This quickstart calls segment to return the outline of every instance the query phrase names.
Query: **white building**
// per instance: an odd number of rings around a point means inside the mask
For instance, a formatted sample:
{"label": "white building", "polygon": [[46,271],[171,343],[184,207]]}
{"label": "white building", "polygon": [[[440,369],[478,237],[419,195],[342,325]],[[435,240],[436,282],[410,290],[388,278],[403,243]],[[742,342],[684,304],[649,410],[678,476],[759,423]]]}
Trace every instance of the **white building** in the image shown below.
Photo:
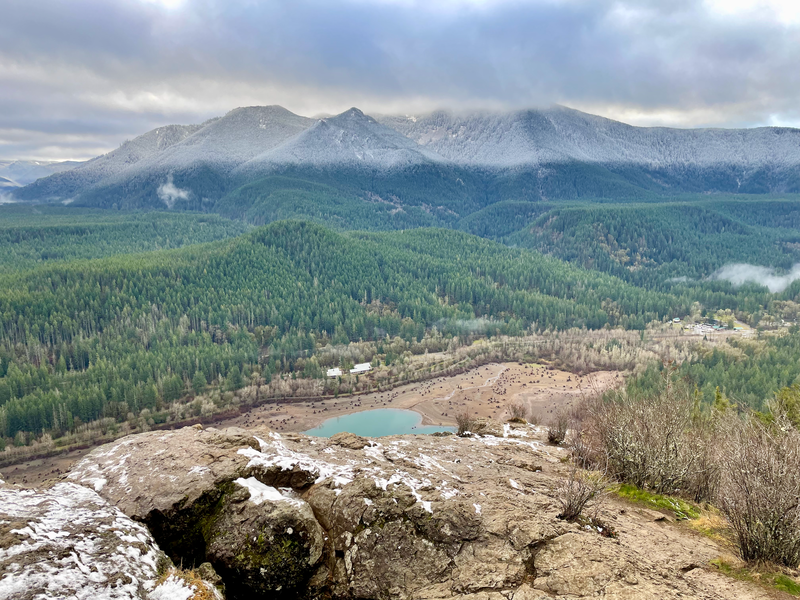
{"label": "white building", "polygon": [[363,364],[358,364],[354,366],[354,368],[350,370],[350,374],[358,374],[368,372],[372,370],[371,363],[361,363]]}
{"label": "white building", "polygon": [[327,376],[330,377],[338,377],[342,375],[342,371],[340,368],[336,367],[337,368],[328,369],[327,372]]}

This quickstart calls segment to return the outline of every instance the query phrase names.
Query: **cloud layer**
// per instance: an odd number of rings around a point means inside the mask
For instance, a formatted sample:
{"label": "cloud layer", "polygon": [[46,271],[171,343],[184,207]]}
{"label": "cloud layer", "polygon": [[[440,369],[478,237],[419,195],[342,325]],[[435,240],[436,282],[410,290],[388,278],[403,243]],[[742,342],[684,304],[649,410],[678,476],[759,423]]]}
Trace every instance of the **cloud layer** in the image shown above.
{"label": "cloud layer", "polygon": [[415,112],[437,108],[515,108],[560,103],[638,124],[685,126],[800,125],[800,69],[800,8],[780,0],[515,0],[306,0],[256,2],[249,0],[47,0],[35,3],[9,0],[4,3],[0,25],[0,158],[79,158],[93,156],[153,127],[175,122],[198,122],[244,104],[280,104],[300,114],[336,113],[355,104],[368,112]]}

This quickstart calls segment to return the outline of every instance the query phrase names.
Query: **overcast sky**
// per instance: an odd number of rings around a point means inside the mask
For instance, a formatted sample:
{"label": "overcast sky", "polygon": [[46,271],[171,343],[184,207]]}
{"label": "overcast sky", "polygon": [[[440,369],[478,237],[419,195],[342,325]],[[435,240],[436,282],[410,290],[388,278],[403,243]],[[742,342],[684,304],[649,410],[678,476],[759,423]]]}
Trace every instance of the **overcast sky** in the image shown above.
{"label": "overcast sky", "polygon": [[289,0],[280,2],[235,0],[0,0],[0,158],[83,159],[112,150],[125,140],[163,124],[200,122],[239,106],[278,104],[300,114],[336,113],[355,105],[369,112],[412,114],[438,108],[510,109],[561,104],[639,125],[746,127],[768,125],[800,126],[800,0]]}

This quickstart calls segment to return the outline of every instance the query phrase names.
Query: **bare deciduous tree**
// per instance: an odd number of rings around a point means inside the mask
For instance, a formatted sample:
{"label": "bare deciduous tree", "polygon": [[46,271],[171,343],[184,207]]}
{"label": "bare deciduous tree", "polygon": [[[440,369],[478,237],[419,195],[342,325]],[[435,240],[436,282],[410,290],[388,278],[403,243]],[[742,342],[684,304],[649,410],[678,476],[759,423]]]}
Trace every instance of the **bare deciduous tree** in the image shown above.
{"label": "bare deciduous tree", "polygon": [[460,437],[471,433],[476,434],[480,433],[486,430],[486,425],[485,421],[473,418],[468,411],[464,410],[456,414],[457,433]]}
{"label": "bare deciduous tree", "polygon": [[620,480],[661,493],[672,493],[677,489],[683,489],[695,474],[700,456],[694,436],[692,419],[695,399],[691,387],[683,381],[674,381],[670,370],[666,370],[656,389],[643,394],[621,389],[587,401],[584,427],[580,438],[582,459],[608,469],[609,474]]}

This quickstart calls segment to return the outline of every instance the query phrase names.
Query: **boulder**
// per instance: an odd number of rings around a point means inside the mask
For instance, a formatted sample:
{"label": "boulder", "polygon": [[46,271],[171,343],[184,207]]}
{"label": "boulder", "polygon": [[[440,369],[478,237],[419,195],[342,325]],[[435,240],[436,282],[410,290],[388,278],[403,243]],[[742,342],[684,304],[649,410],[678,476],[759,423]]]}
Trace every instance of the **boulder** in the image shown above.
{"label": "boulder", "polygon": [[[602,537],[594,527],[560,521],[556,490],[566,471],[563,449],[548,446],[535,426],[489,427],[494,435],[450,436],[398,436],[370,440],[347,434],[328,439],[256,429],[249,431],[187,428],[171,432],[152,432],[129,437],[93,451],[68,474],[71,481],[91,487],[128,515],[147,524],[158,542],[173,559],[189,566],[208,560],[222,577],[232,600],[251,597],[404,600],[459,598],[473,600],[541,600],[554,597],[659,598],[729,598],[730,590],[718,595],[705,577],[688,576],[679,568],[689,560],[707,563],[718,549],[697,544],[682,554],[672,542],[668,553],[660,553],[651,544]],[[600,515],[621,531],[634,532],[667,526],[632,511],[622,514],[613,506]],[[762,597],[750,587],[744,597]]]}
{"label": "boulder", "polygon": [[7,485],[0,485],[0,599],[33,600],[72,598],[147,599],[157,580],[171,565],[147,529],[110,505],[94,491],[73,483],[59,483],[50,489],[34,490]]}

